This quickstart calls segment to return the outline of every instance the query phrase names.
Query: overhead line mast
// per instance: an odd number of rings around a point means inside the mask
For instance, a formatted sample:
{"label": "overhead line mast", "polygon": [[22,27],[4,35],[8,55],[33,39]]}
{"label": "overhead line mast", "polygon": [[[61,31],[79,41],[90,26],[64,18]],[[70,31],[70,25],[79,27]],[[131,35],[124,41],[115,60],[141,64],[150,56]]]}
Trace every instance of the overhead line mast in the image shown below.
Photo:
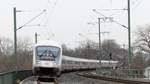
{"label": "overhead line mast", "polygon": [[[132,59],[131,61],[132,57],[131,54],[132,56],[131,51],[131,30],[130,17],[130,0],[127,0],[127,9],[118,9],[121,10],[127,10],[128,14],[128,27],[124,25],[123,25],[118,22],[114,20],[112,21],[123,27],[128,29],[128,58],[129,70],[131,67],[131,63]],[[105,15],[99,12],[94,9],[93,10],[93,11],[103,16],[103,17],[107,17]],[[112,9],[105,9],[103,9],[108,11]],[[119,10],[117,9],[113,9],[114,10]]]}
{"label": "overhead line mast", "polygon": [[130,24],[130,0],[128,0],[128,49],[129,47],[128,52],[128,56],[129,68],[131,68],[131,32],[130,29],[131,31],[130,27],[131,29]]}

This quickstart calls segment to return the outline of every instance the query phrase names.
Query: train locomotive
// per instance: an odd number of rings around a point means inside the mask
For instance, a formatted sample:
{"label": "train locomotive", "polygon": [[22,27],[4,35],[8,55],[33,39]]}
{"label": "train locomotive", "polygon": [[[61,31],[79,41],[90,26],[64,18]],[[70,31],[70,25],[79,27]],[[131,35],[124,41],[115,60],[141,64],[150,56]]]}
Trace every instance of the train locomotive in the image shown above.
{"label": "train locomotive", "polygon": [[58,45],[60,44],[54,41],[45,40],[47,41],[43,41],[38,43],[34,45],[33,50],[33,64],[32,69],[33,73],[35,76],[46,77],[55,78],[59,76],[60,76],[61,72],[62,58],[62,50],[61,45]]}

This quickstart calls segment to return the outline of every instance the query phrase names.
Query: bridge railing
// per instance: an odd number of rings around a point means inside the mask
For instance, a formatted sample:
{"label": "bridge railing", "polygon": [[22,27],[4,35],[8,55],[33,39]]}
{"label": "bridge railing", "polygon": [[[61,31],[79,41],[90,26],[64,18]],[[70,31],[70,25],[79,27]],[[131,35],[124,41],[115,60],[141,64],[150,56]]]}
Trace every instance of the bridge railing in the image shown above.
{"label": "bridge railing", "polygon": [[8,72],[0,73],[0,84],[17,84],[18,81],[18,84],[19,84],[20,80],[22,80],[27,77],[32,75],[32,71],[30,70],[20,70],[16,71],[12,71]]}
{"label": "bridge railing", "polygon": [[150,80],[150,70],[138,69],[106,69],[98,68],[97,70],[96,68],[96,73],[99,75],[112,77],[116,78],[131,79],[138,79],[136,80],[140,79],[139,80],[143,79]]}

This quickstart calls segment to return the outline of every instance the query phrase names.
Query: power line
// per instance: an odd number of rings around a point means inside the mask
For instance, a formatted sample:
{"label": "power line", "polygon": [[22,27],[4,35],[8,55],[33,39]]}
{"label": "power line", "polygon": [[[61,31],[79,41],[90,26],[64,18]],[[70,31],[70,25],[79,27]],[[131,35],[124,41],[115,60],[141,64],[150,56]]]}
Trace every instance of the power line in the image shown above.
{"label": "power line", "polygon": [[95,9],[93,9],[93,11],[103,16],[103,17],[107,17],[105,15],[99,12]]}
{"label": "power line", "polygon": [[123,9],[99,9],[97,10],[106,11],[123,11],[128,9],[124,8],[121,8]]}
{"label": "power line", "polygon": [[[117,21],[113,20],[111,21],[114,22],[119,25],[125,28],[129,28],[127,26],[123,25]],[[95,10],[97,9],[93,9],[93,11],[97,13],[106,18],[107,18],[105,15],[97,11]]]}
{"label": "power line", "polygon": [[[53,3],[52,10],[51,11],[49,11],[49,14],[45,23],[45,25],[48,24],[50,20],[50,18],[54,12],[55,9],[59,0],[55,0],[55,2]],[[48,5],[47,8],[46,8],[47,10],[49,9],[50,10],[50,8],[48,8]],[[48,12],[48,11],[47,11]]]}
{"label": "power line", "polygon": [[37,12],[44,11],[39,9],[35,9],[33,10],[18,10],[15,12]]}
{"label": "power line", "polygon": [[122,11],[126,11],[128,9],[124,7],[125,8],[115,9],[98,9],[96,10],[105,11],[111,11],[115,12],[110,15],[111,16],[115,15],[119,13],[118,17],[120,15]]}
{"label": "power line", "polygon": [[16,30],[18,30],[30,23],[38,17],[43,14],[46,10],[44,10],[36,16],[34,17],[23,25]]}
{"label": "power line", "polygon": [[[50,24],[50,21],[51,21],[51,17],[54,12],[57,6],[57,4],[59,0],[54,0],[54,2],[50,2],[51,0],[48,0],[48,3],[46,4],[46,8],[48,11],[47,11],[47,16],[46,16],[46,19],[44,25],[47,25],[45,27],[48,27],[49,24]],[[54,34],[51,27],[51,29],[50,28],[47,28],[51,30],[48,31],[49,33],[47,35],[49,35],[50,33],[52,33],[51,36],[48,36],[48,37],[54,36]],[[48,7],[51,6],[51,7]],[[50,32],[51,31],[51,32]]]}
{"label": "power line", "polygon": [[132,5],[136,4],[139,0],[135,0],[131,2]]}
{"label": "power line", "polygon": [[134,10],[141,4],[143,0],[135,0],[137,1],[137,5],[136,3],[135,6],[134,5],[133,10]]}

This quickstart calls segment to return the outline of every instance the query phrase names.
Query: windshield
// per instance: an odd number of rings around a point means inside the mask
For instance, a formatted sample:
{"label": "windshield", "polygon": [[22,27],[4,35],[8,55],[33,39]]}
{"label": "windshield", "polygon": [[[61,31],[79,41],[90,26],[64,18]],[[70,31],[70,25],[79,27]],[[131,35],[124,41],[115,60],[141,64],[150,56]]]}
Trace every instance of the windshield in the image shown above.
{"label": "windshield", "polygon": [[36,48],[37,52],[36,50],[37,54],[37,59],[42,60],[46,60],[55,61],[55,58],[59,56],[60,50],[58,47],[48,46],[39,46]]}

